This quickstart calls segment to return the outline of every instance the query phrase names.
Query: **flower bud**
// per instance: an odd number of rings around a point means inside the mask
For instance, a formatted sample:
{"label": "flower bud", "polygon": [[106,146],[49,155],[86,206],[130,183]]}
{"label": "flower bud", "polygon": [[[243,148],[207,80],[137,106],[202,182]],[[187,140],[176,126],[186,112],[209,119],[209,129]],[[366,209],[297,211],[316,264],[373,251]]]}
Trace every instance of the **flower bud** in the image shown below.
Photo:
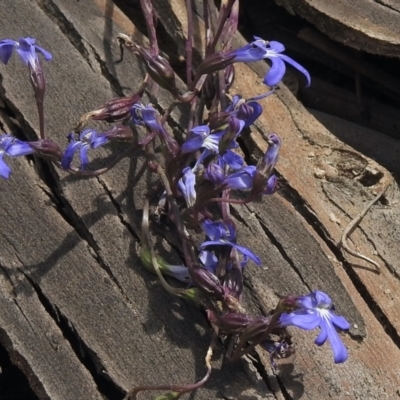
{"label": "flower bud", "polygon": [[218,52],[210,55],[203,60],[199,66],[197,70],[197,76],[202,76],[200,75],[209,74],[221,70],[225,68],[234,62],[235,56],[232,52]]}
{"label": "flower bud", "polygon": [[231,64],[226,67],[224,71],[224,76],[226,88],[227,92],[228,91],[232,85],[234,81],[235,75],[235,69],[233,64]]}
{"label": "flower bud", "polygon": [[101,108],[92,113],[91,119],[96,120],[103,120],[107,122],[112,123],[122,120],[126,118],[130,115],[130,111],[132,107],[135,103],[139,102],[141,98],[141,94],[138,93],[131,96],[125,97],[116,98],[109,101]]}
{"label": "flower bud", "polygon": [[220,165],[210,162],[204,172],[203,177],[207,180],[217,185],[222,184],[225,178],[225,175],[223,169]]}
{"label": "flower bud", "polygon": [[241,332],[255,319],[245,314],[239,313],[227,313],[221,316],[216,315],[213,311],[209,310],[207,314],[208,314],[208,318],[211,323],[216,326],[220,329],[222,333],[229,334],[233,334]]}
{"label": "flower bud", "polygon": [[129,126],[121,125],[116,125],[104,134],[111,142],[111,140],[124,141],[131,141],[133,138],[132,131],[130,127]]}
{"label": "flower bud", "polygon": [[244,126],[244,121],[242,121],[232,116],[229,120],[228,126],[220,140],[218,145],[219,149],[219,153],[222,154],[226,152],[231,146],[232,141],[239,135]]}
{"label": "flower bud", "polygon": [[245,121],[245,127],[248,127],[254,123],[257,118],[261,115],[263,110],[261,105],[254,101],[253,102],[245,103],[241,103],[238,108],[237,114],[237,118],[238,118]]}
{"label": "flower bud", "polygon": [[47,158],[53,161],[60,161],[62,158],[63,153],[57,143],[56,143],[49,139],[45,139],[34,142],[30,142],[29,145],[34,149],[36,154],[42,157]]}
{"label": "flower bud", "polygon": [[163,88],[171,92],[172,94],[177,95],[179,94],[176,85],[175,77],[175,73],[173,69],[170,65],[168,61],[159,55],[153,56],[146,50],[140,47],[138,49],[138,54],[142,60],[145,64],[147,73],[149,74],[151,78]]}
{"label": "flower bud", "polygon": [[222,300],[224,297],[226,292],[225,291],[216,275],[209,271],[203,268],[195,267],[190,273],[192,280],[195,286],[207,293],[214,295],[217,299]]}

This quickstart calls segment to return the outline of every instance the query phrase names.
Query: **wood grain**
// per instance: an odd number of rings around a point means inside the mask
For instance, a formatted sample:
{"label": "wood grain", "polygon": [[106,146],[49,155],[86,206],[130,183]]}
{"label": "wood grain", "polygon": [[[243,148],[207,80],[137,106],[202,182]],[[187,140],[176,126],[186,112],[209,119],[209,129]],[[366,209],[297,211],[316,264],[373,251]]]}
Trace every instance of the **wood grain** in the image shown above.
{"label": "wood grain", "polygon": [[[209,329],[201,312],[185,302],[172,299],[140,264],[136,248],[144,198],[149,193],[157,195],[157,186],[152,175],[146,171],[142,154],[136,151],[108,173],[95,179],[78,179],[68,176],[45,163],[34,160],[34,168],[24,160],[15,160],[12,182],[2,182],[1,237],[1,265],[3,272],[16,271],[12,278],[2,274],[0,301],[10,301],[19,289],[31,302],[17,298],[26,317],[22,322],[13,317],[11,304],[2,315],[0,340],[10,353],[15,348],[23,371],[30,375],[33,388],[40,398],[113,398],[123,398],[123,392],[138,384],[193,382],[204,374],[203,358],[210,339]],[[239,229],[239,242],[250,247],[262,258],[263,268],[249,267],[246,274],[246,305],[254,314],[273,306],[277,294],[304,293],[316,288],[330,292],[339,310],[352,322],[351,334],[343,337],[351,353],[347,364],[333,367],[330,347],[315,348],[312,334],[295,331],[297,357],[280,362],[280,372],[272,371],[264,354],[258,353],[266,371],[261,378],[251,360],[221,366],[218,360],[210,382],[190,398],[207,399],[222,397],[236,399],[259,399],[283,396],[272,392],[282,390],[295,398],[392,398],[398,389],[400,356],[396,341],[398,326],[398,261],[396,244],[398,196],[396,184],[388,195],[389,204],[376,207],[351,237],[357,248],[384,263],[383,274],[378,276],[365,269],[352,269],[352,260],[336,246],[344,226],[390,175],[385,169],[337,140],[305,110],[283,86],[277,95],[263,101],[265,113],[246,139],[247,151],[257,159],[266,148],[265,136],[273,130],[283,137],[284,145],[278,169],[282,181],[279,194],[247,207],[232,207]],[[7,1],[0,3],[0,36],[14,38],[29,34],[54,55],[54,60],[44,65],[48,83],[46,103],[46,131],[48,136],[62,143],[81,115],[119,94],[135,91],[145,73],[141,64],[132,56],[117,66],[118,50],[115,35],[120,32],[131,34],[142,44],[147,41],[130,20],[112,1],[94,0],[75,2],[65,0]],[[1,94],[7,113],[4,117],[11,130],[31,139],[37,137],[38,122],[25,68],[16,59],[1,69]],[[165,30],[178,47],[183,44],[185,23],[184,2],[173,0],[167,3],[155,1]],[[263,63],[250,67],[237,65],[235,91],[249,98],[263,91],[260,75],[267,69]],[[52,357],[37,358],[46,347],[21,346],[21,331],[29,329],[27,321],[42,327],[37,334],[43,339],[43,330],[51,332],[62,349]],[[176,237],[160,228],[155,237],[160,251],[172,259],[179,259]],[[317,166],[332,165],[339,173],[341,180],[317,179],[313,173]],[[367,188],[357,181],[369,166],[381,172],[375,185]],[[182,132],[187,109],[181,107],[171,117],[171,128]],[[364,166],[357,176],[350,176],[343,167],[350,159]],[[122,148],[116,146],[96,152],[93,157],[113,158]],[[162,94],[153,100],[161,111],[168,106],[170,96]],[[330,218],[332,212],[341,222],[340,226]],[[59,375],[50,373],[56,363]],[[239,36],[235,43],[244,43]]]}

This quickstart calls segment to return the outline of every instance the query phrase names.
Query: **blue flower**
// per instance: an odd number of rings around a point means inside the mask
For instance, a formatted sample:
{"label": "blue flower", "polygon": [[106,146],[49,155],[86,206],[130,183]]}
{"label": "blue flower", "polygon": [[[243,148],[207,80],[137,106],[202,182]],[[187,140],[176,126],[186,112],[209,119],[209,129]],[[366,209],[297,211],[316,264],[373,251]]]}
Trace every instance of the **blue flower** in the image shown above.
{"label": "blue flower", "polygon": [[6,155],[13,157],[22,156],[34,153],[34,149],[27,143],[17,139],[7,134],[2,134],[0,137],[0,176],[6,179],[8,179],[11,173],[11,169],[6,163],[3,159],[3,156]]}
{"label": "blue flower", "polygon": [[132,106],[131,111],[132,118],[134,123],[138,125],[144,125],[150,129],[158,131],[162,130],[161,126],[157,120],[157,113],[150,103],[146,106],[140,103],[137,103]]}
{"label": "blue flower", "polygon": [[328,295],[320,291],[315,291],[305,296],[298,297],[295,302],[297,309],[289,313],[283,313],[280,317],[280,326],[284,327],[289,326],[295,326],[305,330],[312,330],[318,327],[322,330],[314,342],[321,347],[329,339],[333,351],[335,363],[342,363],[347,360],[348,356],[347,350],[336,331],[336,327],[345,330],[350,329],[350,324],[344,317],[336,315],[332,310],[332,300]]}
{"label": "blue flower", "polygon": [[253,180],[255,175],[257,171],[255,166],[246,166],[239,170],[229,175],[225,178],[224,183],[227,185],[226,188],[236,190],[251,190],[253,186]]}
{"label": "blue flower", "polygon": [[223,132],[220,132],[213,134],[210,133],[210,129],[207,125],[202,125],[196,127],[192,129],[186,139],[181,148],[182,154],[193,152],[202,148],[208,149],[213,153],[218,153],[218,146]]}
{"label": "blue flower", "polygon": [[182,193],[186,201],[188,207],[192,207],[196,201],[196,191],[195,189],[196,179],[195,175],[190,167],[186,167],[183,171],[183,176],[178,182],[178,188]]}
{"label": "blue flower", "polygon": [[36,69],[39,64],[38,52],[41,52],[45,59],[49,62],[52,58],[52,55],[41,47],[35,44],[36,39],[28,37],[26,38],[21,38],[17,41],[12,40],[8,39],[4,39],[0,41],[0,60],[5,64],[7,64],[12,55],[14,48],[20,57],[24,64],[29,66],[33,69]]}
{"label": "blue flower", "polygon": [[262,264],[261,263],[260,258],[253,253],[248,248],[241,246],[236,243],[236,232],[234,227],[231,222],[214,222],[210,220],[203,221],[202,227],[206,235],[210,240],[203,242],[200,246],[201,251],[208,246],[230,246],[235,248],[245,256],[249,257],[252,260],[258,265]]}
{"label": "blue flower", "polygon": [[79,149],[80,151],[81,168],[82,170],[86,168],[89,162],[87,154],[88,150],[97,148],[109,142],[107,136],[99,134],[96,130],[91,129],[87,129],[82,131],[79,137],[79,141],[75,140],[73,132],[68,135],[69,143],[63,155],[61,162],[61,166],[65,169],[69,169],[73,158],[76,151]]}
{"label": "blue flower", "polygon": [[254,41],[238,49],[231,51],[235,55],[233,59],[234,62],[252,62],[259,61],[265,58],[267,50],[266,46],[268,42],[258,37],[254,36]]}
{"label": "blue flower", "polygon": [[263,82],[269,86],[275,86],[281,81],[286,71],[286,67],[285,63],[289,63],[306,77],[308,86],[310,85],[311,79],[307,70],[291,58],[281,53],[286,50],[285,49],[284,45],[276,41],[267,42],[258,37],[254,36],[255,40],[251,43],[241,48],[231,51],[235,55],[232,62],[248,62],[259,61],[266,58],[271,60],[272,66],[265,76]]}

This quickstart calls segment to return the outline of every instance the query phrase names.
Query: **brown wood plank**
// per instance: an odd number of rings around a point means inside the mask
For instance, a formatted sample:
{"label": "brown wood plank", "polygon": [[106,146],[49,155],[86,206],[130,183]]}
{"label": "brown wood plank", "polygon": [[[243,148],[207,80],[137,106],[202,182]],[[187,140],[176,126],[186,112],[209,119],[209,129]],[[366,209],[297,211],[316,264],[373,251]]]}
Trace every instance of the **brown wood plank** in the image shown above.
{"label": "brown wood plank", "polygon": [[[339,154],[350,154],[350,158],[361,158],[365,164],[383,173],[379,182],[382,186],[391,181],[389,173],[372,161],[367,159],[337,140],[302,107],[283,86],[276,96],[271,96],[263,102],[264,113],[249,139],[250,151],[259,156],[267,149],[263,138],[270,131],[279,133],[285,139],[277,169],[287,183],[283,191],[306,219],[305,224],[318,241],[317,235],[325,242],[325,249],[331,261],[331,273],[324,276],[319,263],[310,266],[310,270],[306,269],[309,260],[308,247],[301,249],[293,248],[290,258],[299,262],[298,269],[304,273],[304,278],[311,286],[317,283],[315,275],[320,276],[326,285],[336,273],[345,286],[353,301],[356,301],[360,312],[364,313],[365,307],[358,294],[368,292],[367,300],[371,296],[379,305],[388,321],[398,330],[397,306],[398,280],[393,278],[393,265],[399,265],[387,253],[392,251],[398,240],[394,235],[398,233],[397,220],[391,220],[392,224],[387,231],[391,237],[386,236],[384,243],[375,239],[376,225],[369,224],[365,221],[361,224],[362,230],[368,239],[359,231],[352,234],[352,245],[361,252],[373,257],[372,251],[376,251],[387,267],[379,277],[372,273],[366,264],[339,252],[337,245],[342,232],[348,221],[347,215],[355,216],[354,209],[361,210],[365,201],[373,195],[371,189],[364,187],[357,187],[357,191],[343,190],[341,194],[343,201],[350,196],[354,204],[354,208],[343,211],[323,190],[325,183],[314,177],[315,153],[326,151],[329,156],[339,149]],[[358,396],[372,398],[380,398],[384,390],[390,387],[390,392],[394,395],[399,377],[399,365],[393,365],[389,369],[393,374],[384,376],[382,366],[388,357],[383,356],[380,361],[376,361],[380,356],[375,352],[376,346],[381,346],[382,351],[387,354],[386,343],[383,347],[380,339],[384,328],[369,311],[367,319],[368,336],[346,365],[326,371],[320,369],[318,362],[301,354],[302,362],[296,359],[295,370],[303,374],[302,395],[312,398],[326,398],[332,394],[332,378],[338,387],[345,387],[350,389],[339,393],[344,398]],[[254,85],[261,80],[248,66],[236,65],[236,84],[230,92],[239,93],[248,98],[261,93],[265,90],[261,85]],[[156,0],[160,9],[169,7],[174,10],[180,22],[178,26],[171,25],[171,18],[163,24],[173,39],[180,41],[187,14],[179,11],[184,3],[177,0],[166,4]],[[382,219],[388,219],[385,214],[398,213],[398,197],[396,184],[392,183],[393,187],[388,195],[390,206],[376,208],[369,214],[381,219],[380,224],[384,230],[386,226]],[[360,379],[355,376],[354,365],[358,373],[374,381],[374,388],[368,387],[367,393]],[[274,224],[274,228],[271,232],[281,238],[279,245],[289,248],[288,237],[282,236],[282,230]],[[307,251],[307,257],[294,258],[293,251]],[[315,380],[312,373],[307,374],[310,368],[310,363],[316,366],[310,369],[318,371],[319,381]],[[346,187],[358,186],[352,178],[344,179]],[[342,224],[338,226],[332,217],[332,213],[342,220]],[[346,302],[340,295],[336,301],[342,308]],[[266,71],[265,66],[258,64],[253,70]],[[297,228],[292,231],[293,238],[300,240]],[[366,269],[352,269],[351,265],[362,264]],[[361,279],[362,285],[357,287],[349,281],[349,277],[356,283]],[[289,386],[294,383],[285,375],[285,384]],[[392,342],[391,351],[399,352],[396,344]],[[342,268],[338,258],[346,263],[346,271]],[[269,207],[258,214],[269,215]],[[327,250],[326,244],[334,251],[334,255]],[[309,348],[310,353],[316,358],[314,350]],[[378,192],[381,188],[379,184],[375,187]],[[282,213],[276,220],[281,222]],[[160,12],[161,17],[169,12]],[[393,255],[398,258],[396,248]],[[284,227],[283,231],[291,229]],[[256,249],[262,249],[261,245]],[[390,357],[391,361],[396,357]]]}
{"label": "brown wood plank", "polygon": [[[62,314],[73,327],[80,341],[90,350],[89,355],[97,365],[101,376],[107,376],[116,388],[129,389],[132,385],[160,382],[192,382],[204,373],[203,359],[210,336],[204,333],[204,316],[190,305],[173,299],[160,288],[153,278],[139,264],[136,252],[135,239],[143,201],[143,194],[147,192],[147,174],[143,174],[142,160],[135,153],[130,160],[125,160],[110,174],[101,178],[89,180],[79,180],[69,177],[65,178],[52,170],[53,177],[62,181],[56,193],[71,221],[89,243],[103,269],[76,256],[75,269],[65,271],[63,247],[40,260],[30,253],[21,258],[32,278],[40,287],[44,295]],[[63,142],[68,131],[82,114],[113,96],[108,81],[95,72],[61,32],[42,11],[28,6],[24,1],[18,1],[0,9],[13,24],[1,28],[2,37],[20,37],[19,27],[23,26],[44,47],[53,51],[55,61],[45,65],[48,79],[47,116],[47,128],[51,136]],[[269,393],[264,383],[252,372],[248,377],[246,371],[252,366],[243,361],[223,369],[221,373],[216,372],[207,387],[195,396],[200,399],[214,398],[216,392],[263,398]],[[3,70],[3,92],[8,104],[16,113],[26,132],[32,135],[37,127],[35,110],[30,97],[25,93],[29,83],[14,79],[15,74],[26,77],[26,71],[14,60],[8,68]],[[39,266],[57,263],[50,271],[42,271]],[[132,82],[136,82],[139,74],[134,68],[131,74]],[[158,311],[167,304],[171,304],[162,314]],[[122,214],[120,206],[128,213]],[[99,154],[107,155],[107,149]]]}
{"label": "brown wood plank", "polygon": [[[1,249],[0,262],[0,341],[6,348],[12,360],[27,376],[33,389],[41,399],[103,399],[92,376],[80,360],[54,319],[52,318],[37,294],[38,289],[29,276],[35,268],[38,275],[42,276],[55,267],[56,260],[47,257],[67,238],[76,244],[74,251],[77,258],[71,258],[67,252],[62,261],[62,268],[70,270],[78,267],[77,260],[85,260],[93,265],[97,264],[88,252],[85,244],[52,206],[48,196],[41,188],[41,184],[32,166],[23,158],[10,161],[14,172],[11,180],[2,183],[0,194],[0,201],[2,205],[0,212],[0,245]],[[30,261],[37,260],[36,265],[27,262],[26,253],[31,253]],[[51,231],[51,237],[43,233]]]}
{"label": "brown wood plank", "polygon": [[400,35],[400,30],[399,26],[400,17],[399,10],[391,6],[390,1],[374,1],[362,0],[333,2],[321,0],[275,0],[277,4],[285,7],[290,13],[299,15],[313,24],[321,31],[333,40],[338,41],[356,49],[363,50],[370,53],[383,55],[391,57],[399,57]]}
{"label": "brown wood plank", "polygon": [[[187,381],[200,377],[204,370],[202,359],[207,340],[203,324],[199,332],[193,332],[193,326],[204,320],[200,313],[184,303],[172,302],[170,311],[164,306],[172,301],[138,264],[135,247],[147,178],[145,173],[139,181],[134,176],[144,168],[140,157],[136,153],[131,160],[125,160],[109,173],[99,178],[88,180],[64,178],[57,193],[75,226],[80,227],[107,273],[91,260],[88,267],[76,257],[77,266],[65,276],[65,265],[58,265],[43,276],[35,272],[32,276],[50,302],[58,307],[73,326],[83,343],[94,353],[97,363],[105,370],[114,384],[125,389],[135,384],[174,380]],[[351,352],[351,360],[345,366],[331,367],[330,348],[315,349],[309,334],[295,334],[299,349],[296,359],[287,360],[287,366],[279,376],[285,388],[296,397],[324,398],[340,394],[341,398],[382,398],[383,387],[390,395],[395,393],[399,370],[398,349],[368,308],[342,267],[332,262],[339,253],[332,254],[308,221],[299,216],[288,202],[276,196],[277,201],[236,211],[241,225],[239,240],[259,253],[272,273],[250,267],[248,275],[249,301],[253,295],[260,303],[253,306],[271,306],[275,298],[272,289],[288,292],[312,289],[316,284],[322,289],[334,288],[336,295],[332,293],[337,305],[359,326],[353,327],[352,334],[363,336],[363,319],[367,324],[368,336],[359,344],[349,336],[345,338]],[[83,38],[90,56],[83,57],[43,13],[19,0],[8,4],[6,17],[16,25],[0,27],[2,35],[20,36],[18,27],[23,26],[44,46],[55,51],[55,60],[45,66],[49,82],[47,105],[49,132],[61,141],[79,116],[112,96],[109,81],[99,75],[98,59],[107,61],[106,54],[116,54],[116,45],[110,34],[119,30],[115,27],[123,21],[125,33],[131,33],[135,27],[109,2],[54,2],[65,17],[75,27],[76,37]],[[308,207],[298,206],[307,219],[309,209],[317,215],[319,223],[328,229],[328,243],[335,243],[343,227],[336,227],[329,217],[331,209],[322,186],[313,176],[313,164],[304,161],[318,147],[341,146],[282,89],[284,104],[279,98],[265,100],[268,119],[264,118],[258,127],[263,134],[273,128],[292,146],[286,147],[278,170],[288,182],[296,199],[303,199]],[[266,396],[267,389],[261,380],[256,386],[244,373],[243,363],[216,371],[207,387],[196,394],[196,398],[214,398],[218,392],[234,398]],[[27,84],[12,78],[18,70],[24,78],[26,71],[14,64],[15,71],[4,70],[2,83],[8,103],[24,118],[27,131],[37,127],[34,108],[26,91]],[[122,88],[128,82],[135,82],[143,71],[133,59],[129,71],[114,75]],[[235,88],[247,97],[251,95],[243,85],[254,88],[256,77],[249,68],[238,69],[238,79],[243,79],[242,85]],[[255,153],[266,148],[261,133],[253,132],[252,139]],[[306,244],[307,256],[292,244],[297,239]],[[390,316],[396,312],[396,293],[392,292],[394,305],[384,311]],[[39,2],[49,15],[55,15],[47,3]],[[101,285],[100,275],[110,283],[112,290]],[[44,264],[29,258],[22,263],[29,265]],[[79,293],[72,302],[67,293]],[[296,374],[303,374],[303,382],[295,378]],[[370,243],[359,248],[368,252]],[[183,316],[183,321],[174,317],[175,312]],[[170,2],[182,8],[183,3]],[[342,219],[341,210],[334,209]],[[107,155],[110,151],[104,150],[100,154]],[[96,12],[95,4],[102,6]],[[371,384],[363,386],[364,379]],[[53,176],[58,179],[58,171]]]}

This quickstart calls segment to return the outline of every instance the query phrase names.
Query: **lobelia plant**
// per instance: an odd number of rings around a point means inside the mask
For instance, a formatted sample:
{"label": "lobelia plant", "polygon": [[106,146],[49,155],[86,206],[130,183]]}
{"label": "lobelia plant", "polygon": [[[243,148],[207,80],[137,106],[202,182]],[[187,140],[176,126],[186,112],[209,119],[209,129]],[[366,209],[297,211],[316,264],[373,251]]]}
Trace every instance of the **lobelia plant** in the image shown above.
{"label": "lobelia plant", "polygon": [[[278,179],[274,172],[282,142],[277,134],[271,133],[267,140],[269,147],[257,166],[247,164],[235,150],[239,147],[238,140],[263,112],[258,100],[272,94],[284,75],[287,62],[302,73],[310,85],[310,76],[302,66],[283,53],[285,47],[280,43],[254,37],[254,41],[239,49],[231,49],[232,38],[237,29],[239,1],[231,0],[223,1],[219,11],[211,1],[204,0],[204,19],[207,32],[205,56],[200,65],[194,66],[192,45],[193,25],[191,10],[187,9],[189,25],[186,49],[186,78],[187,90],[183,93],[177,88],[174,71],[166,59],[160,55],[154,24],[156,16],[150,0],[141,0],[150,43],[149,49],[140,46],[124,34],[117,35],[122,55],[125,48],[143,60],[147,73],[139,90],[130,96],[114,99],[83,116],[75,130],[68,135],[68,143],[64,151],[44,133],[44,111],[45,79],[39,53],[49,62],[53,55],[37,45],[34,38],[22,38],[17,41],[6,39],[0,41],[0,60],[6,65],[15,50],[29,70],[29,78],[33,88],[39,117],[40,139],[34,142],[24,142],[8,134],[0,134],[0,177],[8,179],[12,170],[4,159],[5,155],[12,157],[34,154],[47,159],[63,170],[79,176],[96,176],[106,172],[134,149],[143,149],[146,155],[148,168],[158,175],[164,189],[158,204],[158,212],[174,224],[182,244],[183,256],[182,265],[171,265],[156,255],[149,234],[149,204],[144,205],[140,254],[144,266],[157,275],[165,289],[172,294],[192,301],[205,308],[213,333],[213,337],[205,359],[207,372],[199,382],[187,385],[141,386],[128,391],[125,399],[134,399],[140,391],[157,390],[167,392],[156,399],[175,399],[202,386],[212,373],[211,358],[218,338],[226,343],[226,359],[232,361],[252,352],[258,344],[269,353],[273,366],[276,358],[288,357],[295,351],[286,328],[292,326],[305,330],[321,329],[315,344],[322,345],[328,340],[332,348],[335,363],[345,362],[349,354],[336,329],[348,330],[350,325],[345,318],[334,313],[332,301],[328,295],[320,291],[298,296],[290,295],[283,297],[268,315],[259,318],[249,315],[241,304],[243,288],[243,271],[250,260],[260,266],[261,260],[252,250],[237,243],[237,231],[230,214],[230,204],[245,204],[276,192]],[[259,61],[267,58],[273,63],[263,81],[269,88],[264,95],[244,100],[239,94],[229,97],[228,92],[234,79],[234,63]],[[90,151],[114,141],[126,142],[126,149],[107,166],[97,170],[88,169]],[[166,122],[174,107],[180,103],[186,105],[189,117],[185,140],[174,137]],[[145,92],[154,94],[160,88],[169,91],[175,100],[161,116],[152,105],[140,103]],[[104,132],[85,127],[90,120],[100,120],[114,125]],[[196,243],[191,232],[202,232],[205,236],[203,243]],[[184,283],[184,287],[172,286],[166,279],[166,275]],[[133,124],[143,133],[140,137],[128,125]],[[155,144],[161,144],[162,156],[155,152]],[[79,168],[75,166],[74,158],[80,160]]]}

